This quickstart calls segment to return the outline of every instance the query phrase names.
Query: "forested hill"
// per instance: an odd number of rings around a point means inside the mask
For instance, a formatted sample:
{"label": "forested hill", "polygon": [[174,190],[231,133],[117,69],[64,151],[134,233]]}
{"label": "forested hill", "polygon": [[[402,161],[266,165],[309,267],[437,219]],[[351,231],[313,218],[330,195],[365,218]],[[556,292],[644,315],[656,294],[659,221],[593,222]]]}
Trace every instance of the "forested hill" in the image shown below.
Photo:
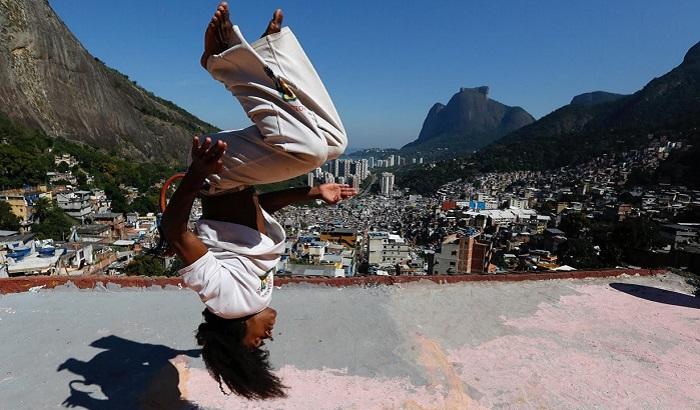
{"label": "forested hill", "polygon": [[618,153],[645,145],[652,139],[662,137],[684,143],[683,148],[675,151],[654,173],[643,176],[648,184],[663,182],[700,188],[700,42],[691,48],[680,65],[668,73],[651,81],[641,90],[629,96],[596,92],[574,97],[572,102],[537,121],[510,134],[474,154],[422,166],[408,167],[397,172],[397,184],[425,194],[433,192],[444,183],[461,178],[468,178],[480,172],[516,170],[544,170],[584,162],[601,155]]}
{"label": "forested hill", "polygon": [[602,91],[595,91],[575,96],[572,100],[570,104],[573,105],[595,105],[603,103],[615,101],[626,96],[627,95],[613,93]]}
{"label": "forested hill", "polygon": [[0,106],[0,111],[22,124],[41,129],[50,137],[62,137],[112,151],[127,158],[156,161],[183,162],[192,134],[210,131],[216,129],[170,102],[157,97],[89,54],[51,8],[46,0],[12,0],[0,2]]}
{"label": "forested hill", "polygon": [[[79,159],[79,164],[71,170],[73,175],[77,177],[79,189],[101,188],[106,190],[116,205],[123,205],[113,208],[121,212],[126,212],[126,204],[118,185],[134,186],[144,195],[149,194],[150,207],[143,211],[156,212],[158,182],[173,173],[176,169],[162,163],[139,161],[132,161],[110,152],[73,142],[60,137],[55,138],[49,137],[41,130],[28,127],[16,123],[0,113],[0,189],[20,188],[24,186],[33,186],[47,183],[47,172],[56,171],[54,155],[69,154]],[[93,183],[87,183],[88,175],[94,178]]]}
{"label": "forested hill", "polygon": [[480,151],[475,158],[486,170],[519,169],[547,169],[576,163],[607,152],[617,152],[639,146],[647,142],[650,134],[669,135],[677,134],[688,135],[697,131],[700,126],[700,42],[689,50],[682,63],[670,72],[649,82],[642,90],[630,95],[595,104],[570,104],[559,109],[537,121],[506,136]]}

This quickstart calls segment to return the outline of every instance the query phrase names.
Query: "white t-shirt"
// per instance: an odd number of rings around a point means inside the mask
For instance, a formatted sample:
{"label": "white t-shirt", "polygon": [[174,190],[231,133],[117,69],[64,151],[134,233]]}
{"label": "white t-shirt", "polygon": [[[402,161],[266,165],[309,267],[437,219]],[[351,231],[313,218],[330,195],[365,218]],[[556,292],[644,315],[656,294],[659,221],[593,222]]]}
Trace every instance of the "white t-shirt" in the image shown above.
{"label": "white t-shirt", "polygon": [[286,237],[283,229],[275,219],[263,210],[265,220],[267,235],[242,225],[218,221],[202,219],[197,222],[196,229],[199,237],[209,250],[206,254],[189,266],[179,271],[185,285],[198,293],[201,299],[211,312],[225,319],[235,319],[258,313],[270,305],[276,266],[284,250]]}

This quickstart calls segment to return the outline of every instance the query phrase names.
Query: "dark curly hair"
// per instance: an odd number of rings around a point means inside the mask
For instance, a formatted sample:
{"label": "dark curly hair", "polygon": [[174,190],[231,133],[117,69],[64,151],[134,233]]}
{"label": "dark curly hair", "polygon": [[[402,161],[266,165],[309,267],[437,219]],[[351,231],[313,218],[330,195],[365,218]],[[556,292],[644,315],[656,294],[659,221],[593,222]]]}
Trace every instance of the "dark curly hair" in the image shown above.
{"label": "dark curly hair", "polygon": [[205,309],[203,313],[205,323],[199,325],[196,335],[198,345],[202,347],[202,357],[209,372],[218,383],[222,393],[227,394],[223,387],[223,383],[234,393],[248,399],[256,400],[286,397],[285,391],[286,387],[277,376],[272,373],[268,358],[269,353],[259,348],[252,349],[246,346],[243,342],[246,332],[246,318],[236,319],[225,319],[218,316]]}

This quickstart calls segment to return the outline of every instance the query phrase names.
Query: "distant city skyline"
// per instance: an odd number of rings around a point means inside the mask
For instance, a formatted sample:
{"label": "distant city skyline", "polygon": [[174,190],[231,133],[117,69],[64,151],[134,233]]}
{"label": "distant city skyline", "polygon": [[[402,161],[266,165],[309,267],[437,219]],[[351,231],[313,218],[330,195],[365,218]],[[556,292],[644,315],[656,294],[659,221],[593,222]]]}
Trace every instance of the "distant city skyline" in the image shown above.
{"label": "distant city skyline", "polygon": [[[275,7],[284,8],[287,23],[294,29],[323,78],[340,111],[349,134],[351,148],[397,148],[416,139],[429,108],[436,102],[446,103],[460,87],[491,86],[491,97],[507,105],[520,106],[538,118],[568,103],[577,94],[597,90],[624,93],[636,92],[654,77],[662,75],[680,63],[686,51],[700,39],[697,17],[700,13],[700,2],[683,0],[667,4],[651,1],[588,2],[573,4],[551,1],[497,3],[449,0],[438,2],[421,1],[408,3],[393,0],[376,3],[365,0],[350,2],[261,1],[240,3],[230,2],[234,19],[251,41],[259,36]],[[55,10],[90,53],[158,95],[172,101],[206,121],[224,129],[245,127],[249,122],[235,100],[199,66],[203,30],[216,5],[216,1],[191,2],[176,0],[167,3],[126,0],[119,3],[97,2],[89,5],[77,0],[51,1]]]}

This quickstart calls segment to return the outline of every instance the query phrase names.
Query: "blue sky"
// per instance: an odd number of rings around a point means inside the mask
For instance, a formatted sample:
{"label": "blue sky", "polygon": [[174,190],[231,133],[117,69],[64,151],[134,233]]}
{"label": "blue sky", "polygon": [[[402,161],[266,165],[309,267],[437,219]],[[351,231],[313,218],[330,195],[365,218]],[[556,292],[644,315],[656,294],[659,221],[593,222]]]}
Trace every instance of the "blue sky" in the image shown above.
{"label": "blue sky", "polygon": [[[676,0],[669,2],[638,0],[568,2],[564,1],[444,0],[404,1],[258,0],[230,3],[234,20],[250,40],[259,37],[276,6],[285,9],[285,23],[293,28],[325,82],[348,129],[351,147],[397,147],[416,139],[428,110],[436,101],[445,103],[460,87],[491,86],[491,97],[505,104],[521,106],[538,118],[569,102],[574,95],[595,90],[630,93],[679,64],[687,50],[700,39],[700,0]],[[51,0],[51,4],[81,42],[94,55],[148,89],[225,130],[247,126],[249,122],[233,98],[199,66],[204,29],[218,1],[205,0],[90,2],[81,0]]]}

